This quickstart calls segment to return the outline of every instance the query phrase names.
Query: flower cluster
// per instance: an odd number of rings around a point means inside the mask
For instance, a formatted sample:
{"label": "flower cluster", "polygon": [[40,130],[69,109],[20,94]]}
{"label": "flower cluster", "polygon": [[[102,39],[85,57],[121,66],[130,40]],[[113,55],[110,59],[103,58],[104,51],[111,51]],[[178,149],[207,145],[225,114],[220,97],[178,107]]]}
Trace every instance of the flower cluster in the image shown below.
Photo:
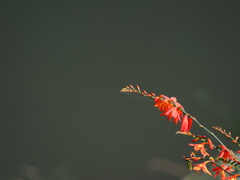
{"label": "flower cluster", "polygon": [[179,120],[181,123],[181,132],[185,132],[190,131],[190,130],[192,126],[192,121],[191,117],[187,114],[183,116],[183,110],[184,110],[183,106],[179,103],[178,103],[176,98],[174,97],[172,97],[170,98],[164,95],[160,95],[154,99],[155,105],[160,111],[163,111],[162,115],[161,113],[160,115],[169,117],[166,119],[169,121],[173,120],[172,121],[176,124],[178,124]]}
{"label": "flower cluster", "polygon": [[[214,172],[214,179],[219,175],[222,180],[228,179],[232,180],[236,180],[240,175],[240,174],[232,174],[236,170],[240,170],[240,162],[237,157],[232,150],[228,149],[211,131],[197,121],[197,119],[192,116],[185,111],[183,106],[179,103],[175,97],[170,98],[164,95],[157,96],[153,93],[148,93],[145,91],[141,91],[140,87],[136,85],[136,88],[130,85],[122,89],[121,92],[137,93],[147,97],[153,98],[155,103],[154,106],[159,109],[162,113],[159,115],[166,116],[168,121],[173,121],[175,125],[181,122],[180,132],[178,130],[177,134],[187,135],[193,138],[192,142],[188,145],[193,147],[193,151],[190,153],[190,157],[183,156],[187,165],[190,170],[201,171],[210,175],[211,177]],[[193,122],[197,124],[201,128],[210,134],[210,138],[206,138],[208,137],[201,135],[195,135],[190,132]],[[227,132],[221,128],[217,127],[212,128],[216,130],[223,134],[228,138],[230,138],[232,142],[240,147],[240,143],[237,142],[238,136],[234,138],[230,135],[232,134]],[[219,152],[218,156],[214,157],[211,155],[214,150],[220,151]],[[215,141],[219,143],[217,145],[213,145],[211,138],[217,140]],[[211,173],[207,167],[207,165],[212,165]],[[196,144],[195,141],[201,141],[201,143]],[[240,154],[240,151],[236,152]]]}
{"label": "flower cluster", "polygon": [[[216,147],[209,138],[207,140],[206,136],[196,136],[190,132],[186,133],[178,132],[178,134],[182,134],[190,136],[194,138],[195,139],[191,142],[195,142],[199,140],[203,141],[203,142],[199,144],[195,144],[191,143],[188,145],[193,146],[193,152],[191,152],[190,157],[183,156],[189,167],[190,166],[191,166],[193,170],[198,171],[202,170],[203,172],[208,174],[212,176],[211,172],[208,169],[206,165],[206,164],[210,163],[214,168],[211,171],[215,173],[214,178],[216,178],[220,173],[220,176],[222,180],[227,179],[236,179],[236,177],[240,176],[240,174],[234,174],[236,175],[231,174],[234,170],[235,169],[233,168],[238,169],[238,165],[240,165],[240,163],[235,154],[225,146],[223,145],[219,145]],[[212,157],[210,151],[212,150],[218,150],[220,151],[217,157]],[[194,164],[196,163],[194,162],[202,162],[200,163]],[[231,176],[227,177],[227,174]],[[229,164],[230,165],[225,165],[225,164]],[[219,163],[216,162],[220,162],[220,166]]]}

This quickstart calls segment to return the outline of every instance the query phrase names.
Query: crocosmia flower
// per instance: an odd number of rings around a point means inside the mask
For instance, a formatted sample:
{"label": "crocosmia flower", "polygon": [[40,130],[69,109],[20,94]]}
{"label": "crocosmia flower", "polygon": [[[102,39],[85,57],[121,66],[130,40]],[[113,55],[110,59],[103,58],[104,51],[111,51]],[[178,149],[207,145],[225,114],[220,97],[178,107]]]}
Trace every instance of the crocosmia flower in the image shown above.
{"label": "crocosmia flower", "polygon": [[172,121],[176,124],[178,124],[178,122],[182,122],[181,127],[181,132],[189,132],[192,126],[192,120],[189,116],[188,114],[183,117],[183,110],[184,110],[183,106],[179,103],[177,102],[177,98],[173,97],[170,98],[164,95],[159,95],[161,96],[158,96],[154,99],[155,103],[155,107],[156,107],[161,111],[163,111],[164,112],[159,115],[166,116],[168,121]]}
{"label": "crocosmia flower", "polygon": [[158,107],[159,110],[164,112],[160,115],[164,115],[168,117],[167,121],[173,121],[177,125],[179,120],[180,122],[183,115],[183,112],[180,110],[183,109],[183,108],[180,103],[178,103],[176,98],[174,97],[172,97],[170,98],[164,95],[159,95],[161,96],[156,97],[154,101],[155,101],[155,107]]}

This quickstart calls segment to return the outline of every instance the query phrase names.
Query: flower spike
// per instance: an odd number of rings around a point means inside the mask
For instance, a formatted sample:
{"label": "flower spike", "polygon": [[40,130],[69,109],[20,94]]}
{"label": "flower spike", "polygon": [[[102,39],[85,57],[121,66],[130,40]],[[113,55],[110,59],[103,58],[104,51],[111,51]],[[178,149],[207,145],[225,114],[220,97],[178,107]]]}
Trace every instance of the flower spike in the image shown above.
{"label": "flower spike", "polygon": [[237,141],[239,137],[238,136],[234,138],[231,136],[231,132],[228,132],[227,134],[226,130],[221,128],[222,127],[215,126],[213,127],[212,128],[218,131],[224,135],[228,138],[230,138],[231,139],[233,143],[238,144],[236,145],[240,146],[240,142],[239,144]]}
{"label": "flower spike", "polygon": [[153,93],[147,93],[147,91],[143,90],[142,92],[140,88],[137,84],[136,88],[132,85],[128,85],[130,86],[126,86],[126,87],[121,89],[120,92],[123,93],[137,93],[143,96],[149,97],[154,99],[155,97],[156,99],[156,95]]}

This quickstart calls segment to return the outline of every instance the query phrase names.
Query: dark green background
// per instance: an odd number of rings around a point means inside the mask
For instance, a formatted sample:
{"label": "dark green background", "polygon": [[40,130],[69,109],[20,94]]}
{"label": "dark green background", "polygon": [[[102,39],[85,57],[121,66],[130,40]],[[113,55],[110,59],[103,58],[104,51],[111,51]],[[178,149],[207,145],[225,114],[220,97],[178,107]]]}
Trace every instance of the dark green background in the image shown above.
{"label": "dark green background", "polygon": [[[76,179],[92,180],[96,179],[107,180],[135,180],[180,179],[173,175],[149,170],[147,165],[149,160],[155,157],[170,160],[184,165],[182,155],[188,155],[191,150],[187,145],[192,139],[175,134],[179,127],[159,116],[159,112],[150,104],[148,108],[137,101],[132,100],[131,96],[121,94],[119,90],[130,83],[134,85],[138,84],[145,90],[169,96],[176,96],[185,109],[199,119],[203,124],[224,126],[235,135],[239,135],[239,83],[239,50],[240,46],[239,1],[130,1],[1,1],[0,7],[1,31],[0,102],[1,107],[0,144],[0,179],[6,179],[23,176],[19,169],[24,163],[38,168],[44,177],[49,177],[59,164],[64,163],[69,164]],[[146,105],[145,99],[139,97],[139,101]]]}

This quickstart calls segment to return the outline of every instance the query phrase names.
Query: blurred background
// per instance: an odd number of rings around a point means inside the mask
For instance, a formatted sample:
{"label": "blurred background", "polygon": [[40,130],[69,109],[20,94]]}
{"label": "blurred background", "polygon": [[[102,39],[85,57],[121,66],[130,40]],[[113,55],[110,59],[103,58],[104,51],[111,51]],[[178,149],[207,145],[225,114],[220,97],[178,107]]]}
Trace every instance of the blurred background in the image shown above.
{"label": "blurred background", "polygon": [[[179,127],[166,120],[147,98],[119,93],[120,89],[129,84],[138,85],[149,92],[177,97],[186,110],[208,127],[220,126],[232,132],[233,136],[240,135],[239,128],[238,102],[239,98],[239,50],[240,44],[239,1],[104,1],[91,0],[87,1],[62,0],[56,1],[13,1],[2,0],[0,4],[1,33],[0,100],[1,119],[0,142],[0,179],[7,180],[45,179],[72,180],[155,180],[164,179],[175,180],[183,178],[189,173],[182,156],[188,156],[192,148],[187,146],[191,138],[175,134]],[[194,125],[192,133],[203,133]],[[235,146],[229,143],[231,148],[236,151]],[[219,134],[223,141],[228,140]]]}

